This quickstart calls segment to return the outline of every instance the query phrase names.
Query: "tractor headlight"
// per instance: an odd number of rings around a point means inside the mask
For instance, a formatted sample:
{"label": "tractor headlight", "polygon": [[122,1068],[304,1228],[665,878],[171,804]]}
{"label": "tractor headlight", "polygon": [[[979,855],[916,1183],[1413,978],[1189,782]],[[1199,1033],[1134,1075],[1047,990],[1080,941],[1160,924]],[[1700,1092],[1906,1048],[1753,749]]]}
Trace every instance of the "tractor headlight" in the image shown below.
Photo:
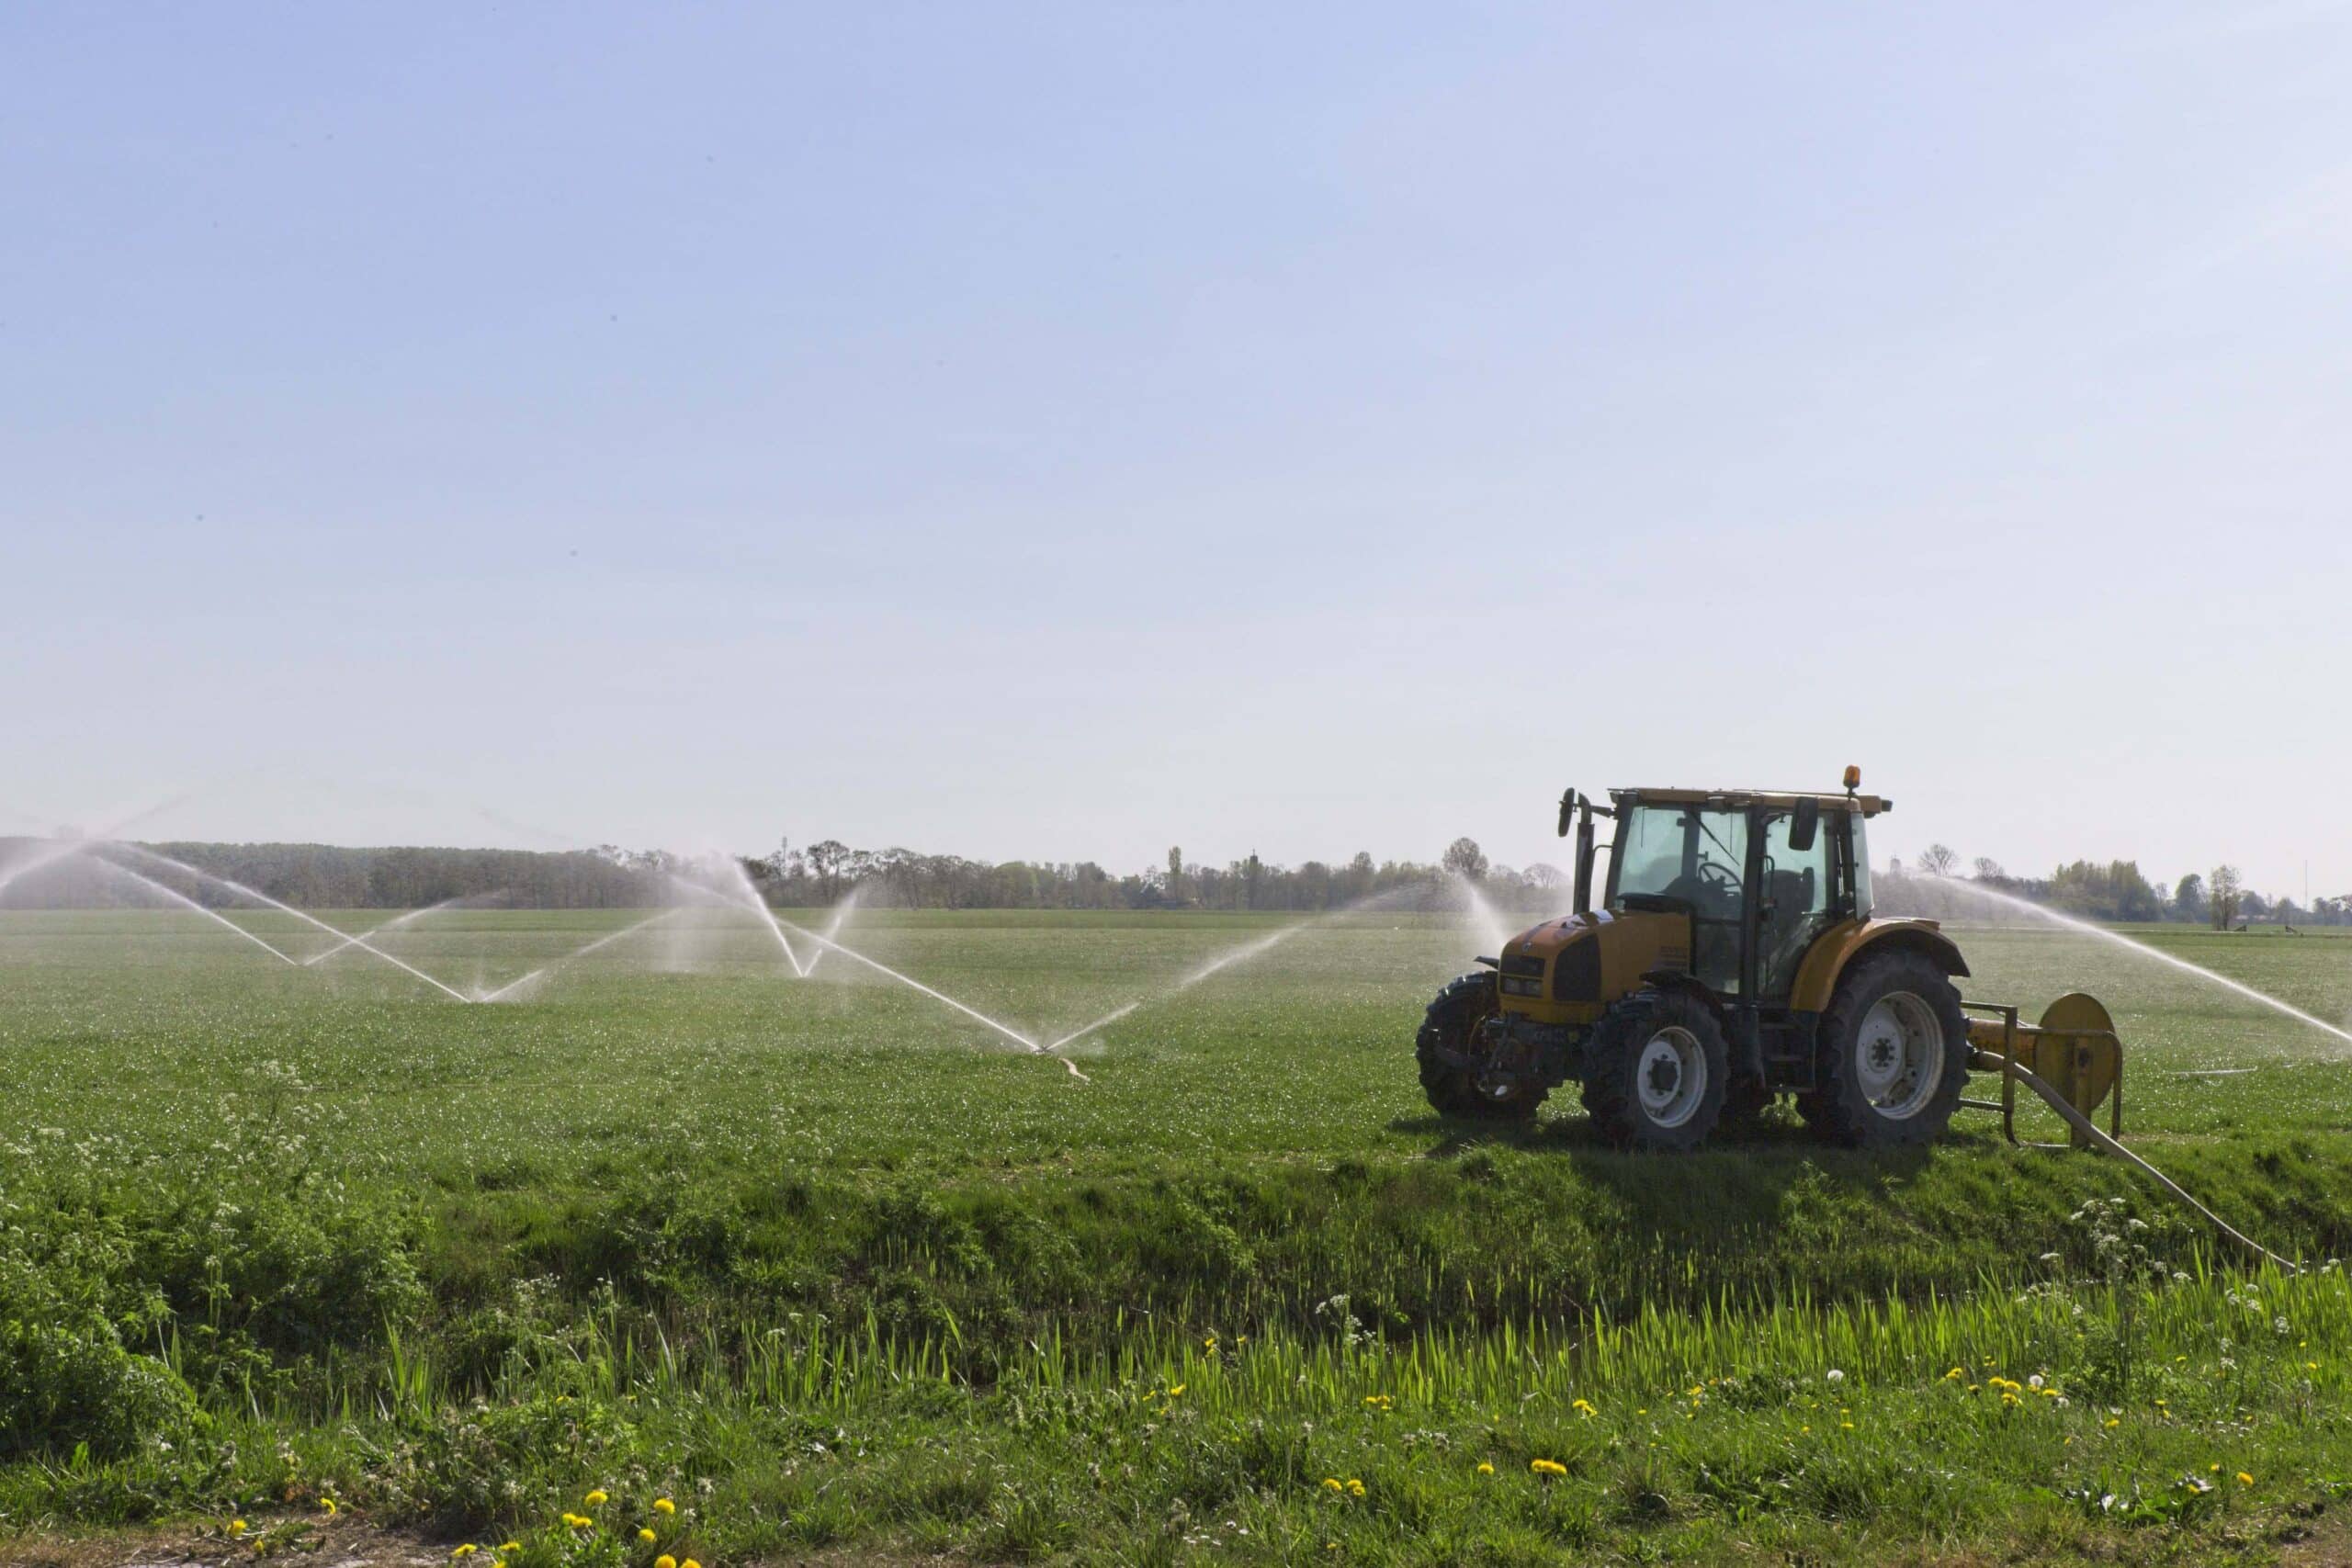
{"label": "tractor headlight", "polygon": [[1500,992],[1507,995],[1527,997],[1537,997],[1541,995],[1541,979],[1507,976],[1499,980]]}

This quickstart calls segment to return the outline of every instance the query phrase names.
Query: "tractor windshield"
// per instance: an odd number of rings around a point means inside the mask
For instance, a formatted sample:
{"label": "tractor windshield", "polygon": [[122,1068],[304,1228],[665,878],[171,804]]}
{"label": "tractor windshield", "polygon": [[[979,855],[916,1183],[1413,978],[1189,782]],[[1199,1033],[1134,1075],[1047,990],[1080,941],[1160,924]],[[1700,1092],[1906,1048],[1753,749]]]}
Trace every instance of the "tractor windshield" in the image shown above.
{"label": "tractor windshield", "polygon": [[1622,824],[1615,845],[1611,900],[1620,903],[1628,895],[1661,896],[1685,901],[1701,919],[1736,919],[1740,906],[1747,834],[1746,813],[1676,805],[1636,806]]}

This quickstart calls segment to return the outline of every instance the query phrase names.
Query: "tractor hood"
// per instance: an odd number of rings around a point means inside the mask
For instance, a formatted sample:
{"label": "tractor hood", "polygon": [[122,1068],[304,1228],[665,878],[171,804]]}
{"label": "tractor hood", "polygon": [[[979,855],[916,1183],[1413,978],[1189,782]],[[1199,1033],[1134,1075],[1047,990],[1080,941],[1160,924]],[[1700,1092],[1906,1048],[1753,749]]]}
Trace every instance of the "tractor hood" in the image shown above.
{"label": "tractor hood", "polygon": [[1524,931],[1506,943],[1499,960],[1501,1008],[1548,1022],[1590,1022],[1602,1007],[1636,988],[1645,972],[1690,967],[1690,921],[1686,912],[1587,912],[1547,920]]}

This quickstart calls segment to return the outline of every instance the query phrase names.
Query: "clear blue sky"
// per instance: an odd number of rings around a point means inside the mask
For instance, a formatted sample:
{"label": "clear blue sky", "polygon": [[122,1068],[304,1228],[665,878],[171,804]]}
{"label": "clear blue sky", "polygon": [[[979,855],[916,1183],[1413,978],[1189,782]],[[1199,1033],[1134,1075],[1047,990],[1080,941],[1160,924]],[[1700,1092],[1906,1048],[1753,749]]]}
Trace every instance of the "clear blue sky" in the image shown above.
{"label": "clear blue sky", "polygon": [[1103,6],[11,6],[0,32],[0,829],[87,826],[192,789],[139,830],[163,836],[770,846],[777,835],[1052,858],[1430,856],[1464,831],[1512,863],[1553,854],[1548,807],[1564,782],[1831,784],[1849,759],[1898,801],[1881,854],[1939,840],[2031,871],[2068,855],[2133,855],[2165,877],[2231,857],[2274,892],[2352,890],[2344,686],[2352,660],[2352,17],[2338,5],[1584,7]]}

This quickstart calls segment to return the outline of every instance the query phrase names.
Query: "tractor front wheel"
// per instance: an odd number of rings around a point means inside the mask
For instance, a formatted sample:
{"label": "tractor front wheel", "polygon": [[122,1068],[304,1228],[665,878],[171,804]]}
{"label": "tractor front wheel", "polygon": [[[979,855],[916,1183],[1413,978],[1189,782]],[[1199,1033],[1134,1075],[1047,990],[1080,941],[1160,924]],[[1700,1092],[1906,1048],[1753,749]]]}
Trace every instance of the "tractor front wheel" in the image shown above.
{"label": "tractor front wheel", "polygon": [[1482,1025],[1498,1010],[1497,979],[1491,973],[1474,973],[1461,976],[1445,987],[1430,1004],[1417,1039],[1416,1052],[1421,1084],[1430,1105],[1443,1116],[1491,1121],[1510,1121],[1530,1119],[1548,1093],[1547,1086],[1525,1077],[1464,1062],[1460,1058],[1480,1059],[1486,1049],[1479,1038]]}
{"label": "tractor front wheel", "polygon": [[1642,992],[1611,1009],[1598,1023],[1589,1043],[1582,1100],[1601,1132],[1612,1142],[1629,1148],[1678,1151],[1697,1148],[1717,1126],[1730,1088],[1729,1052],[1724,1033],[1712,1009],[1697,998],[1679,991]]}
{"label": "tractor front wheel", "polygon": [[1818,1023],[1817,1089],[1799,1098],[1800,1108],[1815,1135],[1853,1147],[1888,1147],[1928,1143],[1943,1134],[1959,1102],[1970,1056],[1966,1021],[1957,992],[1939,964],[1923,953],[1897,951],[1860,959],[1840,980]]}

